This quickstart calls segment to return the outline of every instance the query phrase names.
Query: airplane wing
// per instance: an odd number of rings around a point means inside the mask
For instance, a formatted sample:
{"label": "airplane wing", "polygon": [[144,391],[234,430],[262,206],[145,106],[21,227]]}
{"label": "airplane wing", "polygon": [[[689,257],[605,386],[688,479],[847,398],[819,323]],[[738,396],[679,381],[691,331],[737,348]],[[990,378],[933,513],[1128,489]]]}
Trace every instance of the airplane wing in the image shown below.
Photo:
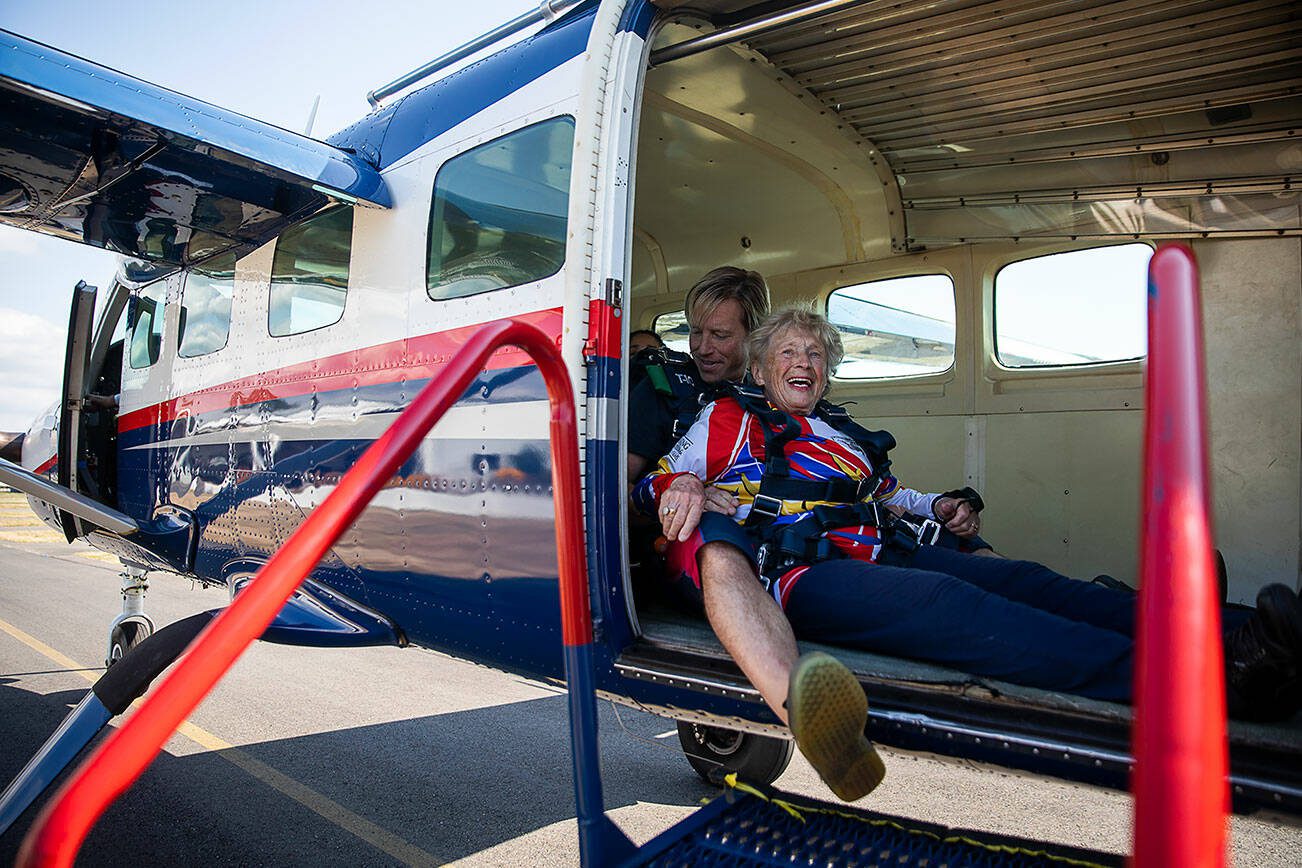
{"label": "airplane wing", "polygon": [[378,170],[352,152],[204,103],[2,30],[0,32],[0,178],[0,221],[173,266],[198,262],[224,250],[247,250],[334,201],[388,208],[391,199]]}

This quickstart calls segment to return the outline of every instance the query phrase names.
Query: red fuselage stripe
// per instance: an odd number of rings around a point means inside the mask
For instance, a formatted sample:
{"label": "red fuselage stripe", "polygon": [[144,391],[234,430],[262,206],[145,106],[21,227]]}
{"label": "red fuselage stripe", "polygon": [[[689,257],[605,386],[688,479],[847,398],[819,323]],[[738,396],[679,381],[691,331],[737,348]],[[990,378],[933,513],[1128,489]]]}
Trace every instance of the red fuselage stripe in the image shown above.
{"label": "red fuselage stripe", "polygon": [[[190,415],[195,415],[306,394],[390,383],[399,379],[426,380],[440,372],[484,324],[478,324],[441,332],[402,339],[308,361],[226,382],[124,414],[119,419],[119,431],[124,432]],[[560,307],[514,317],[535,326],[559,341],[562,329],[562,315]],[[488,371],[531,364],[527,354],[512,345],[496,350],[485,367]]]}

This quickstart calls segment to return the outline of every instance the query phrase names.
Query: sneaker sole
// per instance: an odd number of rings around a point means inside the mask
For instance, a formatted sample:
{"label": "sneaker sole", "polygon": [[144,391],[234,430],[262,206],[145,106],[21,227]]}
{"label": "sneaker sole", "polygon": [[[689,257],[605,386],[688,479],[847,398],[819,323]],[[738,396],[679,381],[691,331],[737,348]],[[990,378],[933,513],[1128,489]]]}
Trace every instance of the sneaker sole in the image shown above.
{"label": "sneaker sole", "polygon": [[861,798],[876,788],[885,776],[885,764],[864,734],[868,707],[864,691],[850,670],[833,657],[817,652],[801,657],[791,675],[788,703],[788,710],[791,730],[802,753],[837,797],[848,802]]}

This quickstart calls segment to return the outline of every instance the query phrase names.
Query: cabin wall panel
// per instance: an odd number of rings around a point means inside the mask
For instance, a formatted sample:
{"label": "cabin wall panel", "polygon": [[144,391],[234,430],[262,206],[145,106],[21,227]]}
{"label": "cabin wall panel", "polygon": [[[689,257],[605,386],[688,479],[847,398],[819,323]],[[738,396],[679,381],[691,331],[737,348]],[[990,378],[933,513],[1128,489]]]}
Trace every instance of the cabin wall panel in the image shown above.
{"label": "cabin wall panel", "polygon": [[1302,454],[1302,243],[1296,238],[1205,241],[1194,244],[1202,275],[1216,540],[1228,562],[1231,601],[1251,602],[1259,586],[1274,581],[1299,586],[1300,501]]}
{"label": "cabin wall panel", "polygon": [[1140,455],[1143,415],[1132,410],[1022,414],[993,414],[988,416],[984,459],[986,512],[983,517],[982,535],[1006,556],[1038,561],[1072,577],[1089,579],[1102,572],[1136,586],[1141,475]]}
{"label": "cabin wall panel", "polygon": [[905,486],[922,491],[940,492],[964,485],[964,417],[949,416],[945,417],[897,417],[882,419],[858,416],[858,421],[873,429],[886,429],[896,438],[898,445],[891,453],[892,472]]}

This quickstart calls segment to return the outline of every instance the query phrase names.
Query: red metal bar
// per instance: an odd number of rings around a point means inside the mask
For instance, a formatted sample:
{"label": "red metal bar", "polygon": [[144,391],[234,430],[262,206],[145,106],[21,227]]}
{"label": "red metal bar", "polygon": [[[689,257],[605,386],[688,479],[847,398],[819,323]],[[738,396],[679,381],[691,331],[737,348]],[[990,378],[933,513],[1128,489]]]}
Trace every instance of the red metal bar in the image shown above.
{"label": "red metal bar", "polygon": [[1213,554],[1207,451],[1203,347],[1197,268],[1192,251],[1185,245],[1162,245],[1150,263],[1141,575],[1135,697],[1133,793],[1135,802],[1133,862],[1137,866],[1223,866],[1228,801],[1226,716],[1220,618]]}
{"label": "red metal bar", "polygon": [[503,345],[517,345],[535,359],[546,382],[551,408],[551,457],[557,516],[556,533],[559,566],[563,640],[567,646],[591,643],[592,635],[578,470],[578,435],[573,393],[566,368],[553,341],[534,326],[512,320],[489,324],[478,332],[346,474],[335,491],[307,519],[224,612],[201,633],[190,650],[130,719],[88,758],[38,818],[23,843],[16,866],[70,866],[90,828],[106,807],[137,779],[165,742],[253,640],[260,636],[297,587],[439,419],[464,392],[493,351]]}

